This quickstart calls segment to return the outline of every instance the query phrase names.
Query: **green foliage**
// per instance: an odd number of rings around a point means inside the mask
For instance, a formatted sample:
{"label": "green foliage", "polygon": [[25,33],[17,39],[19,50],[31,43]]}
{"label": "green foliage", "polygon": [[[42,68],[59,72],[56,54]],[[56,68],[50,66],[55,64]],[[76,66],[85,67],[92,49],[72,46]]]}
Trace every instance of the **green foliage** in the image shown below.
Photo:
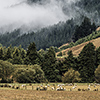
{"label": "green foliage", "polygon": [[35,43],[34,42],[30,44],[28,48],[26,56],[28,57],[31,64],[33,64],[33,65],[38,63],[38,59],[37,61],[38,57],[38,55],[36,49]]}
{"label": "green foliage", "polygon": [[80,77],[79,79],[80,73],[79,72],[74,70],[72,68],[70,69],[66,72],[65,73],[62,78],[62,82],[67,83],[71,83],[78,82],[82,79]]}
{"label": "green foliage", "polygon": [[90,34],[94,31],[96,30],[96,26],[93,22],[93,25],[91,25],[90,19],[86,17],[85,16],[84,20],[80,26],[77,26],[74,34],[74,41],[78,41],[77,40]]}
{"label": "green foliage", "polygon": [[63,64],[62,71],[62,73],[66,73],[65,72],[69,70],[67,69],[73,68],[74,70],[78,70],[77,65],[77,60],[74,56],[73,58],[73,54],[72,51],[68,51],[68,57],[64,59],[66,60],[63,61],[64,66]]}
{"label": "green foliage", "polygon": [[58,53],[57,57],[58,56],[62,56],[62,52]]}
{"label": "green foliage", "polygon": [[100,47],[96,49],[96,66],[100,65]]}
{"label": "green foliage", "polygon": [[95,73],[95,81],[100,83],[100,65],[96,68]]}
{"label": "green foliage", "polygon": [[43,63],[41,64],[43,65],[41,65],[44,72],[47,80],[51,82],[59,81],[60,80],[59,77],[60,79],[59,70],[57,68],[56,63],[56,59],[55,52],[53,47],[50,47],[47,53],[45,54]]}
{"label": "green foliage", "polygon": [[[15,71],[13,76],[14,80],[15,81],[21,83],[36,83],[45,82],[44,72],[43,71],[39,65],[29,65],[25,68],[19,65],[20,68],[17,68],[16,71]],[[22,68],[21,69],[21,67],[22,67]]]}
{"label": "green foliage", "polygon": [[2,78],[2,81],[3,79],[6,83],[8,80],[8,78],[9,80],[14,70],[13,65],[10,63],[9,62],[0,60],[0,78]]}
{"label": "green foliage", "polygon": [[78,66],[79,64],[79,69],[78,69],[80,73],[80,77],[82,78],[82,82],[93,82],[94,80],[94,71],[96,67],[95,65],[96,59],[95,51],[95,47],[92,43],[88,43],[83,49],[79,55],[78,59],[79,63]]}
{"label": "green foliage", "polygon": [[9,46],[7,49],[7,50],[4,56],[4,59],[7,60],[12,58],[12,46]]}

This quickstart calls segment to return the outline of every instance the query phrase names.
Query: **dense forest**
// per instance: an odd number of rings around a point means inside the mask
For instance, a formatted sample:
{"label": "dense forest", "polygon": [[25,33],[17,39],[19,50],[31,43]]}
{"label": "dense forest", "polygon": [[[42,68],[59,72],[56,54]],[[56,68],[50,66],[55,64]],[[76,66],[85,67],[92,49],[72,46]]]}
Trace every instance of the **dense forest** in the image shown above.
{"label": "dense forest", "polygon": [[27,51],[20,47],[22,46],[16,47],[9,46],[8,48],[6,48],[2,46],[0,48],[0,72],[1,82],[14,82],[27,83],[31,83],[50,82],[65,82],[63,83],[70,82],[68,83],[73,82],[71,83],[78,82],[100,82],[99,72],[98,70],[100,70],[99,63],[100,65],[100,47],[96,49],[95,50],[95,46],[91,43],[88,43],[83,49],[79,55],[78,57],[74,57],[72,51],[70,51],[68,52],[68,56],[66,57],[61,61],[56,59],[54,48],[52,47],[45,51],[42,49],[38,51],[36,50],[36,46],[34,42],[29,45]]}

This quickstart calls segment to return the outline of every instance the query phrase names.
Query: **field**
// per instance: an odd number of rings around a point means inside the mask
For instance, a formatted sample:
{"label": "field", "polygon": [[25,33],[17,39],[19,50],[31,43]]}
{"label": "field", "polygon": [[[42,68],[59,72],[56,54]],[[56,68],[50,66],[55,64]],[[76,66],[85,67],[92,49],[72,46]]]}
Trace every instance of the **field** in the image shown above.
{"label": "field", "polygon": [[[21,87],[22,84],[20,84],[20,89],[14,89],[6,87],[0,87],[0,100],[100,100],[100,86],[93,87],[95,86],[90,86],[91,90],[87,91],[78,91],[79,87],[81,89],[87,89],[88,87],[88,85],[86,84],[82,85],[82,84],[77,86],[77,88],[73,89],[71,88],[74,86],[65,86],[66,90],[65,91],[61,91],[51,90],[50,88],[46,91],[42,91],[38,90],[37,92],[36,87],[39,86],[40,86],[40,84],[38,85],[34,85],[32,84],[31,86],[27,84],[27,88]],[[94,89],[97,89],[98,87],[98,91],[94,91]],[[18,83],[16,86],[19,85]],[[51,86],[53,86],[52,84]],[[56,87],[57,89],[57,86]]]}
{"label": "field", "polygon": [[10,90],[0,89],[0,100],[100,100],[100,92],[94,91],[76,91],[78,92],[72,91],[36,91],[32,90],[34,91],[30,90]]}

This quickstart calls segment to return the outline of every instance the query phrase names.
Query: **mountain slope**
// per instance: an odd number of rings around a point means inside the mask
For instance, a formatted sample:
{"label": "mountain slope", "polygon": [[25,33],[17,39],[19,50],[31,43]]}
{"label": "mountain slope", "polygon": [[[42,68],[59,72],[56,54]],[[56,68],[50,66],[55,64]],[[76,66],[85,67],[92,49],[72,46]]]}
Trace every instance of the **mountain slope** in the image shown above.
{"label": "mountain slope", "polygon": [[[68,51],[72,50],[74,56],[78,56],[80,52],[81,52],[84,46],[90,42],[92,42],[95,45],[96,48],[98,48],[100,46],[100,37],[96,39],[94,39],[90,41],[78,45],[71,48],[70,48],[60,51],[64,54],[65,52],[66,56],[67,56],[67,53]],[[59,54],[59,52],[56,53],[57,56]],[[65,56],[65,55],[64,56]]]}

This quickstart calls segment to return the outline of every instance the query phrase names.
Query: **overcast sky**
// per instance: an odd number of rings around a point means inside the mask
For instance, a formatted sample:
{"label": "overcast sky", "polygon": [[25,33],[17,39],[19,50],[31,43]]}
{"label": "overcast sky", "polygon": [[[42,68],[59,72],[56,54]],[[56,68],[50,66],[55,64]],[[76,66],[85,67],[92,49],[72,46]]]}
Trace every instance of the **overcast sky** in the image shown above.
{"label": "overcast sky", "polygon": [[[31,5],[26,2],[28,0],[0,0],[0,29],[1,27],[0,32],[13,31],[13,30],[21,27],[23,31],[27,31],[34,30],[44,27],[58,23],[60,21],[66,21],[66,20],[71,18],[72,17],[71,15],[67,15],[62,11],[62,7],[64,6],[63,0],[51,0],[50,1],[49,3],[42,5],[36,3],[32,4]],[[70,7],[71,3],[77,1],[75,0],[64,0],[65,1],[67,6]],[[68,8],[69,10],[72,8]]]}

